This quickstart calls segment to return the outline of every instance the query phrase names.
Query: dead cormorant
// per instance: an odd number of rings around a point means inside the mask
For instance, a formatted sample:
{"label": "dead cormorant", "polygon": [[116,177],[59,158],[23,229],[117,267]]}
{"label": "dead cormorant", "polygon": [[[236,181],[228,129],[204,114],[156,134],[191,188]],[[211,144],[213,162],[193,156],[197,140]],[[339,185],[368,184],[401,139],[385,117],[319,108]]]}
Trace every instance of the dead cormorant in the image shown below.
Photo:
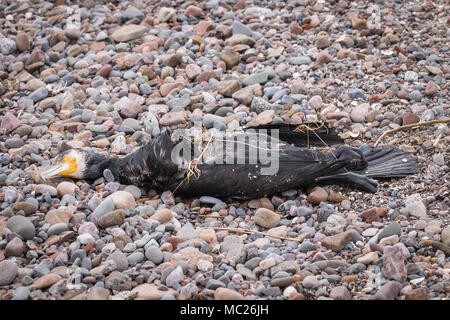
{"label": "dead cormorant", "polygon": [[[182,145],[182,140],[174,140],[167,130],[157,138],[153,139],[130,155],[120,158],[114,158],[95,152],[91,149],[73,149],[62,152],[57,158],[54,167],[40,175],[45,179],[60,176],[90,180],[102,177],[104,170],[109,169],[116,180],[122,183],[148,187],[158,190],[170,190],[177,194],[187,196],[208,195],[224,198],[253,198],[277,194],[290,189],[321,184],[338,184],[347,183],[366,191],[375,192],[377,184],[376,178],[404,177],[418,172],[417,159],[408,153],[404,152],[393,146],[382,146],[375,148],[369,146],[358,148],[343,146],[326,153],[313,149],[295,146],[264,134],[256,134],[260,142],[267,138],[273,151],[269,156],[262,156],[261,150],[268,150],[266,144],[238,141],[239,133],[233,133],[222,140],[233,141],[235,145],[245,145],[244,149],[226,149],[228,152],[218,152],[217,145],[223,145],[221,139],[216,139],[216,145],[206,138],[207,143],[202,154],[202,162],[179,158],[174,162],[174,151]],[[262,170],[272,166],[273,171],[262,175]]]}

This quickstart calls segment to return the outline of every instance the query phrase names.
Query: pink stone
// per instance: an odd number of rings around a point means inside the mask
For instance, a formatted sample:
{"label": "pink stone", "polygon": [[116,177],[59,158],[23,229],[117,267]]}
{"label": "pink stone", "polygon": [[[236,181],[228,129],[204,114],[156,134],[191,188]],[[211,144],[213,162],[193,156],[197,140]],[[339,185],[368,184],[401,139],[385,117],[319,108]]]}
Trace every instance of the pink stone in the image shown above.
{"label": "pink stone", "polygon": [[404,262],[404,254],[401,248],[397,246],[385,246],[383,253],[383,266],[382,273],[385,278],[395,280],[400,282],[404,282],[407,277],[407,273],[406,268]]}
{"label": "pink stone", "polygon": [[308,106],[313,109],[317,109],[316,110],[321,108],[323,104],[322,97],[318,95],[314,95],[308,102]]}
{"label": "pink stone", "polygon": [[353,108],[353,109],[351,112],[350,117],[353,122],[364,122],[370,107],[369,104],[365,103],[363,103],[359,105]]}
{"label": "pink stone", "polygon": [[7,112],[3,117],[0,125],[0,129],[6,128],[4,129],[6,129],[8,133],[12,131],[21,125],[22,125],[22,122],[15,116],[10,112]]}

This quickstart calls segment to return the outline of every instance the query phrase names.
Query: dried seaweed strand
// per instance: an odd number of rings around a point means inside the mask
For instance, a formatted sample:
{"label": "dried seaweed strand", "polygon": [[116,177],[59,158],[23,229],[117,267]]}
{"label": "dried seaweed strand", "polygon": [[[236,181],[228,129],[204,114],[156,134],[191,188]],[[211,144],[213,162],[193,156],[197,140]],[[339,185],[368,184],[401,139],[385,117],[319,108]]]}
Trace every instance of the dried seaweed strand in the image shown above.
{"label": "dried seaweed strand", "polygon": [[449,123],[450,119],[437,119],[439,120],[434,120],[416,123],[402,126],[384,132],[377,140],[374,145],[375,148],[381,140],[386,136],[392,133],[394,133],[405,129],[423,126],[439,123]]}
{"label": "dried seaweed strand", "polygon": [[277,238],[283,240],[296,241],[300,242],[304,240],[303,239],[291,238],[278,236],[263,232],[251,230],[249,229],[235,228],[215,227],[208,227],[215,230],[222,230],[234,232],[238,233],[257,234],[264,235],[270,237]]}

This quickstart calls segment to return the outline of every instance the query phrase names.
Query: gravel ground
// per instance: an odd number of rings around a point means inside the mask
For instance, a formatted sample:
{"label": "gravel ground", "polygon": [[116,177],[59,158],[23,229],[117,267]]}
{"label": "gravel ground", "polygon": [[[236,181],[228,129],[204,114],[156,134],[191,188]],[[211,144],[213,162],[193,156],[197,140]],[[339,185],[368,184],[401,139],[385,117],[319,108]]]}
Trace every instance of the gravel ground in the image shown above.
{"label": "gravel ground", "polygon": [[[285,300],[448,299],[450,294],[449,159],[450,129],[443,123],[389,134],[381,143],[392,144],[419,157],[420,172],[407,178],[381,181],[374,195],[344,185],[288,191],[271,197],[231,203],[205,195],[197,199],[181,199],[167,190],[148,190],[120,184],[108,175],[94,181],[60,179],[45,183],[39,179],[39,170],[50,165],[63,141],[75,148],[87,146],[100,149],[112,156],[126,155],[160,134],[162,128],[187,128],[200,119],[205,129],[236,130],[247,125],[286,122],[297,124],[326,119],[349,145],[373,144],[383,132],[406,124],[449,118],[449,1],[319,1],[309,0],[116,1],[92,0],[18,1],[3,0],[0,5],[0,297],[4,300],[242,299]],[[435,246],[427,246],[423,239],[435,240]]]}

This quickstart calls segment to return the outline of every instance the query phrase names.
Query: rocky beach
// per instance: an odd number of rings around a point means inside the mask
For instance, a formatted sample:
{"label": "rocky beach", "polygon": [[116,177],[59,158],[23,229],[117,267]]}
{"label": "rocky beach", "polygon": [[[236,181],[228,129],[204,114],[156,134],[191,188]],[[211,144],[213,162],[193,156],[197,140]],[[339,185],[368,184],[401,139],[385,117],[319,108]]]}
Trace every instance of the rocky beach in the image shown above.
{"label": "rocky beach", "polygon": [[[211,0],[207,1],[3,0],[0,4],[0,300],[448,300],[450,296],[450,220],[449,128],[450,32],[450,4],[446,1]],[[343,184],[290,190],[262,198],[246,200],[218,199],[207,194],[194,198],[181,198],[171,190],[151,190],[118,182],[108,169],[95,181],[59,178],[44,182],[39,173],[51,166],[63,143],[73,148],[90,147],[111,157],[124,157],[159,136],[164,129],[190,128],[199,121],[204,130],[238,131],[249,126],[277,123],[304,124],[321,121],[329,123],[348,146],[359,147],[365,144],[390,144],[417,157],[420,171],[405,178],[380,180],[375,194]],[[385,131],[428,121],[436,122],[393,132],[378,140]]]}

